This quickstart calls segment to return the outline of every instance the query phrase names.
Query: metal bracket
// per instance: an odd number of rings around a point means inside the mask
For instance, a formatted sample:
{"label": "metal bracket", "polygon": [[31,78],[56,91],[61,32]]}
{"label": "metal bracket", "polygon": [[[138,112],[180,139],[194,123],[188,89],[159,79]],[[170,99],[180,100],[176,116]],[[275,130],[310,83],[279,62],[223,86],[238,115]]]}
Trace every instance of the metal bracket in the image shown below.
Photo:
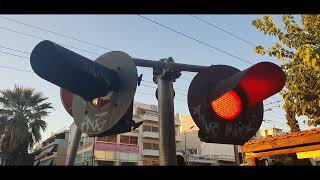
{"label": "metal bracket", "polygon": [[180,71],[173,67],[175,63],[172,57],[170,57],[166,59],[160,59],[159,61],[164,63],[165,65],[165,67],[163,68],[153,68],[153,80],[157,85],[157,77],[159,77],[159,76],[164,79],[171,80],[174,82],[175,82],[175,80],[181,76],[181,71]]}
{"label": "metal bracket", "polygon": [[138,76],[138,81],[137,79],[138,86],[140,86],[142,79],[143,74],[140,74],[140,76]]}

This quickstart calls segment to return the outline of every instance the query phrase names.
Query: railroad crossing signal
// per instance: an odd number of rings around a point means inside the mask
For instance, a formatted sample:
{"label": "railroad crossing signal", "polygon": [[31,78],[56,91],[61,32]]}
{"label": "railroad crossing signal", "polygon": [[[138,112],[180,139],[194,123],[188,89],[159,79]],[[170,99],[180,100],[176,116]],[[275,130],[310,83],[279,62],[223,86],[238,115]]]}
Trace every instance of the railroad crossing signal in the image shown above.
{"label": "railroad crossing signal", "polygon": [[198,133],[200,139],[205,142],[210,143],[235,144],[240,145],[244,143],[248,140],[253,137],[260,127],[263,119],[263,100],[277,93],[284,87],[285,81],[285,75],[281,68],[274,64],[269,62],[261,62],[243,71],[241,71],[233,67],[224,65],[217,65],[211,66],[197,74],[191,82],[188,92],[188,105],[192,118],[200,129]]}
{"label": "railroad crossing signal", "polygon": [[[167,90],[161,90],[162,96],[172,90],[173,93],[172,84],[177,73],[183,71],[199,72],[192,81],[188,91],[188,107],[195,122],[199,128],[199,136],[202,141],[211,143],[242,144],[254,136],[261,125],[263,119],[263,100],[277,93],[282,89],[285,83],[285,75],[279,66],[268,62],[259,63],[243,71],[227,65],[214,65],[209,67],[175,63],[174,61],[150,61],[131,57],[124,52],[114,51],[107,53],[93,61],[49,41],[42,41],[33,50],[31,54],[31,65],[35,73],[44,79],[62,88],[61,98],[66,109],[72,115],[76,124],[81,131],[91,136],[106,136],[128,132],[142,124],[132,121],[133,101],[139,78],[136,66],[151,67],[162,72],[154,77],[163,80],[162,88]],[[171,101],[174,96],[164,96],[159,99],[159,107],[173,112],[173,106],[161,103],[163,97],[167,98],[167,101]],[[174,120],[170,113],[170,118],[163,116],[159,118],[161,122]],[[162,135],[167,131],[169,126],[160,131]],[[168,142],[171,137],[163,136]],[[170,130],[174,131],[174,127],[170,127]]]}
{"label": "railroad crossing signal", "polygon": [[[64,105],[69,114],[72,115],[77,126],[83,132],[91,136],[104,136],[118,134],[130,131],[140,126],[142,123],[136,123],[132,120],[133,100],[136,89],[138,79],[136,65],[130,56],[122,52],[113,51],[105,54],[97,58],[96,61],[92,61],[82,56],[60,46],[50,41],[45,40],[39,43],[32,51],[30,60],[32,68],[37,75],[46,80],[62,88],[61,91],[61,98]],[[72,106],[70,103],[72,98]]]}

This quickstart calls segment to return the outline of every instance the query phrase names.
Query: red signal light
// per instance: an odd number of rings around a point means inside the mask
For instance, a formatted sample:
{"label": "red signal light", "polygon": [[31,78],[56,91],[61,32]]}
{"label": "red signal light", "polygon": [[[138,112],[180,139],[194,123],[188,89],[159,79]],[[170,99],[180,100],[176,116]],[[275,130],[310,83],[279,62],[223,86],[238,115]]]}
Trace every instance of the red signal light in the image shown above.
{"label": "red signal light", "polygon": [[232,120],[238,117],[240,114],[242,110],[242,101],[240,96],[233,90],[231,90],[223,95],[217,99],[212,101],[211,103],[212,109],[216,114],[223,118],[227,120]]}
{"label": "red signal light", "polygon": [[106,105],[106,103],[107,105],[109,101],[107,99],[100,97],[99,98],[95,98],[91,103],[95,108],[101,108],[101,107]]}
{"label": "red signal light", "polygon": [[62,88],[60,88],[60,97],[63,105],[67,112],[72,116],[73,116],[72,113],[72,106],[73,94],[70,92]]}

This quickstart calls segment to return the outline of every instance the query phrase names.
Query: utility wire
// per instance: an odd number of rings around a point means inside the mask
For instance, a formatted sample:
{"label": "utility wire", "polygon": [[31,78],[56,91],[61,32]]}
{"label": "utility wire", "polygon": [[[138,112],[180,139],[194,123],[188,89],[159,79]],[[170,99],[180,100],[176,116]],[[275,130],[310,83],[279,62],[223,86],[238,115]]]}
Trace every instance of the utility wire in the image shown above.
{"label": "utility wire", "polygon": [[101,49],[105,49],[110,50],[112,49],[99,45],[98,45],[94,43],[82,40],[71,36],[65,35],[61,33],[60,33],[47,29],[36,26],[22,22],[15,19],[2,16],[0,16],[0,18],[1,18],[14,22],[30,27],[41,30],[47,32],[57,35],[67,38],[80,42],[90,45],[101,48]]}
{"label": "utility wire", "polygon": [[5,68],[15,70],[24,72],[33,73],[32,71],[25,70],[12,67],[0,65],[1,68]]}
{"label": "utility wire", "polygon": [[139,14],[137,15],[147,20],[162,27],[174,32],[183,36],[187,38],[197,42],[208,47],[210,47],[210,48],[220,52],[226,54],[239,60],[247,63],[253,65],[253,63],[251,63],[251,62],[239,57],[228,52],[220,49],[209,44],[199,40],[195,38],[185,34],[170,27],[162,24],[156,21]]}
{"label": "utility wire", "polygon": [[0,48],[2,48],[14,51],[26,54],[31,54],[28,52],[22,51],[14,49],[4,46],[1,46],[0,44]]}
{"label": "utility wire", "polygon": [[[9,47],[3,46],[0,45],[1,48],[9,49],[10,50],[23,53],[28,54],[30,55],[31,53],[15,49]],[[30,59],[27,57],[18,55],[2,51],[0,51],[0,53],[2,53],[14,56],[19,57],[26,59]],[[153,85],[154,85],[154,83],[150,81],[143,80],[141,81],[149,83]],[[152,88],[156,88],[156,87],[144,85],[141,86],[144,86]],[[185,90],[177,88],[174,88],[180,90],[184,92],[186,92]],[[186,96],[186,94],[176,93],[177,94],[178,94]]]}
{"label": "utility wire", "polygon": [[[12,32],[19,34],[20,34],[30,37],[41,40],[48,40],[37,36],[36,36],[22,32],[11,29],[6,27],[0,26],[0,29],[2,29]],[[83,49],[68,45],[60,43],[57,43],[57,44],[67,47],[79,50],[85,52],[92,54],[99,55],[100,55],[100,54],[93,52],[88,51]]]}
{"label": "utility wire", "polygon": [[228,34],[248,44],[255,47],[258,46],[246,40],[245,39],[238,36],[224,29],[220,28],[220,27],[205,20],[194,15],[189,15],[196,19],[198,19],[198,20],[203,22],[215,28]]}
{"label": "utility wire", "polygon": [[[140,85],[146,87],[147,87],[155,89],[157,89],[157,87],[145,85],[143,84]],[[184,94],[176,92],[176,94],[183,95],[183,96],[187,96],[188,95]]]}
{"label": "utility wire", "polygon": [[22,56],[15,54],[10,53],[2,51],[0,51],[0,53],[7,54],[12,56],[21,57],[19,58],[30,59],[28,57]]}

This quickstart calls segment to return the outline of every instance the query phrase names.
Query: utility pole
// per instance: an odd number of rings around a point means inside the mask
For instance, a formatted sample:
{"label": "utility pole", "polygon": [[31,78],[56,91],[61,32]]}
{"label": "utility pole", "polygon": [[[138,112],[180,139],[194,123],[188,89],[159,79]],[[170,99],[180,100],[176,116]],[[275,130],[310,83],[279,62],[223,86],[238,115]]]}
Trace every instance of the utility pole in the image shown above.
{"label": "utility pole", "polygon": [[78,127],[76,127],[74,135],[72,138],[72,140],[70,142],[70,149],[68,150],[69,152],[68,151],[67,161],[66,165],[69,166],[73,166],[74,164],[74,163],[76,156],[79,144],[81,137],[82,132],[81,131]]}
{"label": "utility pole", "polygon": [[240,166],[240,160],[239,156],[238,147],[237,145],[233,145],[234,149],[235,158],[235,162],[236,166]]}
{"label": "utility pole", "polygon": [[170,57],[169,59],[159,60],[167,64],[167,68],[161,69],[154,68],[154,79],[158,86],[158,95],[157,93],[158,98],[159,118],[160,140],[159,148],[160,152],[160,165],[177,165],[176,152],[175,126],[174,109],[174,105],[173,98],[174,100],[173,81],[182,75],[179,71],[174,71],[168,67],[175,62]]}
{"label": "utility pole", "polygon": [[92,166],[94,166],[95,158],[95,147],[96,137],[93,137],[93,141],[92,152]]}
{"label": "utility pole", "polygon": [[160,142],[159,146],[160,154],[160,164],[165,166],[170,165],[177,165],[176,156],[176,142],[175,138],[174,117],[174,109],[173,98],[174,100],[173,82],[181,76],[181,71],[185,71],[198,72],[208,67],[204,66],[200,66],[184,64],[175,63],[172,58],[163,59],[159,61],[154,61],[139,59],[134,58],[136,66],[148,67],[152,67],[154,76],[153,78],[154,82],[158,85],[158,90],[157,94],[159,113],[159,134]]}

